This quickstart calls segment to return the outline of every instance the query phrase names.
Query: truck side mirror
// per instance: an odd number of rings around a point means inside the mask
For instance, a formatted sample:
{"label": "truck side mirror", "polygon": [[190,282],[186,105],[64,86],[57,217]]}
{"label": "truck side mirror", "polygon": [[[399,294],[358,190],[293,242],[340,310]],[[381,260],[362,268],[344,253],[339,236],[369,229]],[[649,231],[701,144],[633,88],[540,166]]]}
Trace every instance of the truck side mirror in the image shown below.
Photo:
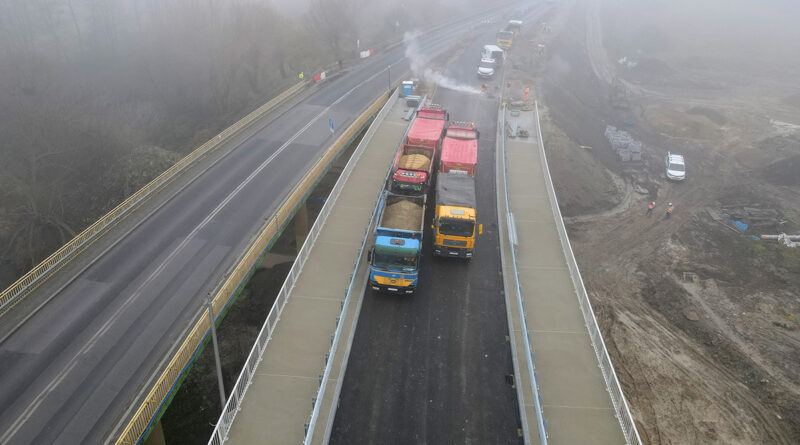
{"label": "truck side mirror", "polygon": [[367,253],[367,258],[368,262],[371,262],[372,258],[372,254],[373,252],[371,248]]}
{"label": "truck side mirror", "polygon": [[480,223],[478,227],[479,231],[479,234],[483,235],[483,225],[481,224]]}

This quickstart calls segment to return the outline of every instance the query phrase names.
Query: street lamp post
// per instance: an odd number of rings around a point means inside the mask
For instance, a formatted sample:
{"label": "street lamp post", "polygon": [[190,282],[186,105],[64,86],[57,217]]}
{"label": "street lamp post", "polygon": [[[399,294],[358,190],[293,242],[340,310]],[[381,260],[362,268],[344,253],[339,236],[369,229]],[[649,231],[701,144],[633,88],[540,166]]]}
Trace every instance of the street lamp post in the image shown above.
{"label": "street lamp post", "polygon": [[212,302],[210,294],[207,297],[207,304],[209,320],[213,346],[213,350],[215,359],[216,371],[218,380],[219,392],[222,410],[225,410],[226,399],[222,374],[218,343],[216,334],[215,321]]}

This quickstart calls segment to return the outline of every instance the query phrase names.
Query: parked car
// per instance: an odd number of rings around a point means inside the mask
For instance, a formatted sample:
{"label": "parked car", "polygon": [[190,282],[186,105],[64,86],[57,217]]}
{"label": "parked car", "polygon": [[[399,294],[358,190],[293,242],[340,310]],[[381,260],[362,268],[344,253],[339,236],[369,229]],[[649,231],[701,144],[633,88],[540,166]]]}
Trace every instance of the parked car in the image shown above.
{"label": "parked car", "polygon": [[673,154],[668,152],[665,159],[666,167],[666,175],[667,179],[675,181],[683,181],[686,176],[685,161],[683,156],[679,154]]}
{"label": "parked car", "polygon": [[485,78],[490,78],[494,76],[496,69],[496,63],[494,59],[487,59],[485,58],[480,60],[477,73],[478,77]]}

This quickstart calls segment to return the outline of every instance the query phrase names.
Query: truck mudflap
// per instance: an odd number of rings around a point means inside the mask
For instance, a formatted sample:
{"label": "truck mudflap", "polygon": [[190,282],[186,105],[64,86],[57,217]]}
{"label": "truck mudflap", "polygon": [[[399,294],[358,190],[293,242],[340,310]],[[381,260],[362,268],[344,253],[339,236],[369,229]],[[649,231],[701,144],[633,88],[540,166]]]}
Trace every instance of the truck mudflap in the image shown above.
{"label": "truck mudflap", "polygon": [[473,249],[460,248],[445,246],[435,245],[433,251],[435,256],[458,258],[467,259],[471,259],[473,255]]}

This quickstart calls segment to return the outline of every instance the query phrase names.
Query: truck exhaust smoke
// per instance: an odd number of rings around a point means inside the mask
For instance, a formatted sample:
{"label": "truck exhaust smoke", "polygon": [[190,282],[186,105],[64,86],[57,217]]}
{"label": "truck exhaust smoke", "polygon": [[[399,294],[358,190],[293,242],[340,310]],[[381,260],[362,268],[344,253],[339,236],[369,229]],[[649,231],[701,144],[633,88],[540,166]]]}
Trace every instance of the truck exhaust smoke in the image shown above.
{"label": "truck exhaust smoke", "polygon": [[461,92],[473,94],[479,94],[481,90],[473,86],[461,83],[454,79],[447,76],[439,71],[426,67],[428,60],[421,50],[417,39],[420,34],[419,32],[406,32],[403,38],[405,46],[405,55],[409,61],[411,71],[415,76],[424,81],[436,84],[441,87]]}

